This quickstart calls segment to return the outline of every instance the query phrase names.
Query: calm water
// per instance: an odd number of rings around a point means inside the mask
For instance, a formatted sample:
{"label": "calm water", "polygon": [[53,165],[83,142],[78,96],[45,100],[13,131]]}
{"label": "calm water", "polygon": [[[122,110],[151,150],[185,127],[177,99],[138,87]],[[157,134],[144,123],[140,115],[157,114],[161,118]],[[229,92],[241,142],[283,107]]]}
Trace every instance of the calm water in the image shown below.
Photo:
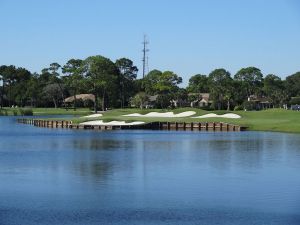
{"label": "calm water", "polygon": [[255,132],[226,133],[143,131],[116,131],[100,132],[37,128],[26,125],[16,124],[14,117],[0,117],[0,225],[58,225],[81,224],[85,225],[96,224],[176,224],[180,225],[191,224],[260,224],[276,224],[281,225],[300,224],[300,135],[291,134]]}

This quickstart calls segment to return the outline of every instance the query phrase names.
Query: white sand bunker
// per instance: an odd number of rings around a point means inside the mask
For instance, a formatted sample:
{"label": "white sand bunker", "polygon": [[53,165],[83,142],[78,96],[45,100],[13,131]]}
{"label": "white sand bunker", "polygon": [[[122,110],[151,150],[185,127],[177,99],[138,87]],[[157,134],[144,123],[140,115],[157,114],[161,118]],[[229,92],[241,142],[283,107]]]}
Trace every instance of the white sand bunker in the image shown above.
{"label": "white sand bunker", "polygon": [[99,120],[95,121],[89,121],[81,123],[79,124],[82,125],[90,125],[95,126],[99,125],[110,126],[121,126],[136,125],[140,125],[145,123],[146,122],[137,121],[133,122],[129,122],[127,123],[124,121],[117,121],[103,122],[103,120]]}
{"label": "white sand bunker", "polygon": [[100,117],[104,115],[97,113],[99,114],[94,114],[81,117],[83,118],[91,118]]}
{"label": "white sand bunker", "polygon": [[197,113],[194,111],[185,111],[187,112],[177,113],[179,114],[174,114],[174,112],[167,112],[163,113],[157,112],[151,112],[144,115],[139,113],[136,113],[125,115],[122,116],[134,117],[168,117],[172,118],[179,117],[188,117],[193,115]]}
{"label": "white sand bunker", "polygon": [[209,113],[211,114],[201,115],[203,116],[193,117],[194,118],[224,118],[237,119],[241,118],[241,116],[233,113],[227,113],[222,115],[218,115],[214,113]]}

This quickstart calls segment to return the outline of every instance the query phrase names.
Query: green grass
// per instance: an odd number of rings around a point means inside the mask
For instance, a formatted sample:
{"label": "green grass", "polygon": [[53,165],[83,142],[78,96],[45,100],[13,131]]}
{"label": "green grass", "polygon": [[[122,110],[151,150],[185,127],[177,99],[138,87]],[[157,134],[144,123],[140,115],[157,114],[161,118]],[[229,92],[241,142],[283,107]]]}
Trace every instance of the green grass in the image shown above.
{"label": "green grass", "polygon": [[[103,120],[106,122],[114,120],[130,122],[135,121],[154,122],[158,121],[163,122],[225,122],[248,127],[248,130],[263,131],[289,132],[300,133],[300,112],[280,109],[272,109],[260,111],[237,111],[231,112],[241,115],[241,119],[210,118],[202,119],[197,119],[189,117],[177,118],[153,118],[131,117],[124,117],[123,115],[134,113],[139,113],[144,114],[155,111],[156,112],[166,112],[173,111],[174,113],[178,113],[188,111],[194,111],[197,113],[192,116],[198,116],[210,113],[223,114],[229,111],[208,111],[192,108],[180,108],[172,110],[150,109],[116,109],[105,112],[102,117],[96,118],[83,118],[79,116],[92,114],[92,110],[85,108],[79,108],[75,111],[72,109],[68,110],[60,108],[32,108],[33,115],[59,115],[72,115],[76,116],[71,120],[76,124],[87,121],[98,120]],[[17,113],[19,116],[19,109],[11,108],[5,108],[0,111],[0,115],[13,115]]]}
{"label": "green grass", "polygon": [[[31,108],[33,112],[33,115],[86,115],[91,113],[91,110],[87,108],[79,108],[75,110],[71,109],[67,110],[63,108]],[[5,107],[7,108],[0,109],[0,115],[20,115],[20,108],[9,108]],[[25,107],[24,109],[26,109]]]}
{"label": "green grass", "polygon": [[[104,113],[103,117],[101,117],[101,120],[108,121],[116,120],[119,121],[125,121],[129,122],[136,121],[152,122],[156,121],[167,122],[225,122],[248,127],[248,130],[263,131],[290,132],[296,133],[300,133],[300,112],[293,111],[289,110],[277,109],[272,109],[260,111],[235,111],[231,113],[239,114],[242,118],[238,119],[216,118],[211,118],[199,119],[187,117],[179,118],[153,118],[131,117],[125,117],[121,115],[124,115],[134,113],[139,113],[144,114],[155,111],[156,112],[166,112],[171,110],[148,109],[116,109]],[[180,108],[178,109],[172,110],[174,113],[178,113],[187,111],[191,110],[196,112],[196,116],[205,115],[203,114],[212,113],[221,114],[228,113],[228,111],[207,111],[199,109],[191,108]],[[80,122],[95,120],[95,118],[75,118],[72,123],[82,123]]]}

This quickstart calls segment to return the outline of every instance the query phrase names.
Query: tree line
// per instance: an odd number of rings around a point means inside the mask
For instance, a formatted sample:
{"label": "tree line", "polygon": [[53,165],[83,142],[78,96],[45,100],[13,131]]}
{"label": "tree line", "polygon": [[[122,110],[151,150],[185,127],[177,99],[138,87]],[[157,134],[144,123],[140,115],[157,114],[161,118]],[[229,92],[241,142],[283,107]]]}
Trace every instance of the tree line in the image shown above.
{"label": "tree line", "polygon": [[[97,55],[83,59],[70,59],[64,66],[57,63],[51,63],[48,68],[44,68],[40,73],[32,73],[27,69],[10,65],[0,65],[0,78],[2,85],[0,91],[1,107],[10,107],[16,105],[20,107],[28,106],[33,107],[68,107],[63,100],[70,96],[74,96],[73,107],[86,106],[92,107],[96,110],[104,110],[108,108],[124,108],[132,105],[141,106],[148,100],[149,96],[158,95],[154,105],[159,108],[165,108],[170,106],[172,101],[176,101],[180,106],[184,106],[188,103],[198,98],[197,93],[210,93],[211,109],[232,109],[245,105],[251,96],[264,97],[275,107],[281,107],[286,104],[300,104],[300,98],[294,98],[300,96],[300,72],[290,75],[283,79],[273,74],[263,75],[260,69],[253,67],[241,68],[234,76],[224,68],[215,69],[207,75],[197,74],[191,77],[186,88],[178,87],[182,82],[182,77],[171,71],[152,70],[142,79],[137,79],[138,69],[129,58],[120,58],[114,62],[103,56]],[[96,100],[92,102],[83,102],[76,98],[76,94],[89,93],[94,94]]]}

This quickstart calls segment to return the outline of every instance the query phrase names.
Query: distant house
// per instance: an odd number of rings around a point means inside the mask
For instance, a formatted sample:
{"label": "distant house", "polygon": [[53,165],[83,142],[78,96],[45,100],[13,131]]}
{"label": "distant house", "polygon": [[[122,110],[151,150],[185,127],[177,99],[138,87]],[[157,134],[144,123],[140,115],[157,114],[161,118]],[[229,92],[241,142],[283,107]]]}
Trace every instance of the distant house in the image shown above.
{"label": "distant house", "polygon": [[253,107],[254,110],[258,110],[267,109],[273,107],[273,105],[268,99],[268,98],[261,96],[263,97],[259,97],[255,95],[250,95],[247,100],[248,102],[252,103]]}
{"label": "distant house", "polygon": [[159,95],[147,95],[147,101],[146,101],[141,105],[143,106],[138,106],[133,103],[130,100],[131,104],[131,105],[129,106],[134,107],[151,108],[154,108],[156,104],[158,96]]}
{"label": "distant house", "polygon": [[75,98],[77,99],[75,100],[80,100],[84,101],[89,100],[94,102],[95,100],[95,96],[92,94],[77,94],[79,95],[71,96],[69,97],[64,100],[66,103],[70,103],[74,102]]}
{"label": "distant house", "polygon": [[190,106],[193,107],[207,107],[211,105],[212,103],[212,101],[210,99],[210,94],[208,93],[189,93],[188,95],[191,100],[190,102]]}
{"label": "distant house", "polygon": [[95,102],[95,95],[91,94],[78,94],[78,95],[67,97],[69,98],[64,99],[64,101],[67,105],[71,105],[75,100],[76,97],[76,101],[82,101],[83,103],[87,103],[88,106],[88,102]]}
{"label": "distant house", "polygon": [[200,93],[200,97],[201,99],[199,103],[200,108],[201,107],[205,107],[209,106],[212,102],[211,100],[210,102],[210,94],[208,93]]}
{"label": "distant house", "polygon": [[150,95],[148,96],[148,100],[149,101],[145,102],[144,107],[147,108],[153,108],[155,107],[158,96],[159,95],[152,95],[152,96]]}

